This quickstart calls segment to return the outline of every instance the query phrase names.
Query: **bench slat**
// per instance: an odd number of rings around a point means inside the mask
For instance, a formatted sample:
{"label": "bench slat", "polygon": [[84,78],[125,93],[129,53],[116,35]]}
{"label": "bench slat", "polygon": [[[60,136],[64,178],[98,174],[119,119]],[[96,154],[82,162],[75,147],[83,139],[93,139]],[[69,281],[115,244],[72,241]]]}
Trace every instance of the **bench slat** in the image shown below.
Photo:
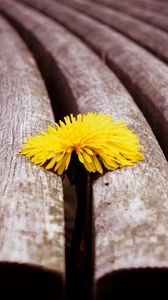
{"label": "bench slat", "polygon": [[168,88],[168,67],[148,52],[125,37],[104,25],[66,6],[61,4],[57,1],[48,0],[42,1],[35,0],[33,3],[29,0],[21,0],[32,5],[62,24],[86,42],[94,51],[100,55],[117,75],[127,88],[143,112],[150,124],[166,156],[168,157],[168,105]]}
{"label": "bench slat", "polygon": [[[102,293],[101,286],[101,279],[117,270],[161,267],[168,267],[168,261],[167,243],[168,239],[168,227],[167,220],[168,208],[167,204],[168,198],[168,193],[167,178],[168,174],[167,163],[149,126],[141,113],[128,93],[115,76],[91,51],[63,28],[47,18],[34,11],[16,3],[14,4],[10,1],[5,1],[0,3],[0,9],[14,22],[18,29],[30,43],[32,34],[38,42],[34,47],[35,52],[44,47],[46,50],[43,58],[44,62],[46,53],[52,57],[53,71],[57,72],[56,64],[65,78],[62,94],[64,100],[75,102],[80,112],[84,113],[88,111],[104,111],[109,114],[113,115],[115,119],[123,118],[129,125],[140,137],[141,143],[145,145],[145,160],[133,167],[124,168],[113,172],[109,172],[95,181],[93,185],[93,192],[94,210],[93,214],[95,230],[95,248],[94,252],[95,260],[95,271],[94,276],[96,297],[99,299],[99,291],[101,290],[101,296],[106,294],[107,279],[103,284],[104,290]],[[67,88],[72,92],[73,98],[68,97],[66,93]]]}
{"label": "bench slat", "polygon": [[153,53],[162,60],[168,64],[168,53],[167,49],[168,41],[168,35],[164,32],[159,29],[155,28],[154,27],[134,18],[124,14],[111,9],[106,8],[101,5],[96,4],[90,1],[78,0],[65,0],[61,1],[69,6],[79,10],[109,26],[115,29],[125,35],[130,39],[136,42]]}
{"label": "bench slat", "polygon": [[[28,135],[33,135],[46,128],[49,123],[54,122],[53,114],[50,102],[42,79],[32,56],[25,45],[17,34],[1,16],[0,19],[0,78],[1,112],[0,124],[1,132],[1,141],[0,158],[1,162],[0,171],[0,215],[1,222],[0,241],[0,277],[6,286],[10,287],[9,278],[11,278],[11,283],[15,288],[19,286],[20,282],[15,279],[16,274],[9,270],[7,283],[1,274],[5,272],[1,267],[1,264],[8,263],[19,268],[30,267],[48,271],[58,276],[57,280],[51,280],[49,284],[50,289],[61,297],[63,293],[63,285],[65,274],[64,239],[64,222],[63,199],[62,183],[60,178],[56,175],[43,169],[31,164],[25,158],[17,154],[22,146],[22,142],[27,139]],[[29,277],[29,289],[33,283],[36,290],[37,278],[36,283]],[[45,289],[45,285],[41,285],[39,293]],[[24,281],[21,274],[20,281]],[[28,282],[24,282],[23,285],[28,285]],[[16,271],[19,277],[19,271]]]}
{"label": "bench slat", "polygon": [[138,6],[134,6],[133,4],[129,5],[131,4],[122,1],[110,0],[94,0],[94,2],[98,3],[103,5],[120,11],[124,13],[140,19],[157,27],[163,30],[168,31],[168,23],[167,16],[162,14],[155,11],[147,10]]}
{"label": "bench slat", "polygon": [[125,0],[124,2],[131,6],[131,5],[143,8],[143,9],[151,11],[154,11],[167,15],[168,11],[168,4],[166,3],[157,2],[152,0],[140,0],[142,1],[136,0]]}

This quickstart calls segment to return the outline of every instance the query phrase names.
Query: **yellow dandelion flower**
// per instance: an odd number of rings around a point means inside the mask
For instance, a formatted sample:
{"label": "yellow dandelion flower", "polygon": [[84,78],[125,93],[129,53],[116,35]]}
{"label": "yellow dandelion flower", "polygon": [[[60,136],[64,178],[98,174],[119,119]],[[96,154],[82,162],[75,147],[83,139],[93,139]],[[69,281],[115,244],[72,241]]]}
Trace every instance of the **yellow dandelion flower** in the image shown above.
{"label": "yellow dandelion flower", "polygon": [[103,164],[106,169],[111,170],[126,166],[130,166],[139,161],[144,159],[144,155],[140,153],[140,149],[143,148],[139,143],[138,137],[120,120],[116,122],[113,121],[111,116],[100,113],[90,112],[84,115],[79,114],[75,117],[72,115],[64,117],[64,122],[60,120],[58,125],[56,122],[55,127],[49,125],[47,130],[38,134],[38,135],[29,137],[28,141],[23,143],[23,148],[19,153],[31,159],[31,162],[38,165],[43,166],[47,169],[52,169],[60,175],[68,168],[71,158],[72,153],[76,153],[79,160],[89,172],[96,172],[103,173]]}

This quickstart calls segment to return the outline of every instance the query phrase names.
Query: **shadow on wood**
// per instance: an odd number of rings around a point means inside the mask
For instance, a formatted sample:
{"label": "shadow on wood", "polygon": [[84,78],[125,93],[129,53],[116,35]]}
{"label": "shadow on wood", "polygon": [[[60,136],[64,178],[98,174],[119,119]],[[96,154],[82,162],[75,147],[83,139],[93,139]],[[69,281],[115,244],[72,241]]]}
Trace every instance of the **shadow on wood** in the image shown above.
{"label": "shadow on wood", "polygon": [[97,296],[96,300],[108,300],[112,299],[110,295],[113,295],[114,299],[123,299],[123,295],[125,299],[133,300],[138,299],[147,299],[146,297],[150,297],[148,299],[165,299],[165,295],[167,295],[168,270],[166,269],[146,268],[148,269],[123,270],[117,271],[109,275],[108,274],[99,280],[97,284]]}
{"label": "shadow on wood", "polygon": [[64,298],[62,293],[63,289],[62,282],[62,275],[55,272],[50,272],[44,269],[41,269],[35,266],[21,265],[20,264],[0,263],[0,285],[1,295],[4,295],[4,300],[13,298],[20,299],[44,299],[45,294],[48,299],[57,299],[59,300]]}

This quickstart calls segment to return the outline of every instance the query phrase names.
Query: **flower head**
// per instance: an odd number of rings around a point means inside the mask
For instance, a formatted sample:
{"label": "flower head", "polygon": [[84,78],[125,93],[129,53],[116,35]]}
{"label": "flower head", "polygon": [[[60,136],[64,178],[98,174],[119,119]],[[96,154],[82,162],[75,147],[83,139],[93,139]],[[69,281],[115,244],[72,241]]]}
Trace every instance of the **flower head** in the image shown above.
{"label": "flower head", "polygon": [[56,122],[55,127],[49,125],[47,130],[38,134],[38,135],[29,137],[28,141],[23,143],[23,149],[20,153],[31,159],[32,163],[42,166],[44,165],[46,169],[52,169],[60,175],[67,169],[71,159],[72,153],[76,153],[79,160],[89,172],[96,172],[103,173],[103,166],[109,170],[114,170],[121,167],[130,166],[139,161],[144,159],[144,155],[140,153],[140,149],[143,148],[139,143],[138,137],[120,120],[116,122],[113,122],[112,117],[101,113],[97,114],[97,113],[90,112],[84,115],[79,114],[75,117],[72,115],[64,117],[64,122],[60,120],[58,125]]}

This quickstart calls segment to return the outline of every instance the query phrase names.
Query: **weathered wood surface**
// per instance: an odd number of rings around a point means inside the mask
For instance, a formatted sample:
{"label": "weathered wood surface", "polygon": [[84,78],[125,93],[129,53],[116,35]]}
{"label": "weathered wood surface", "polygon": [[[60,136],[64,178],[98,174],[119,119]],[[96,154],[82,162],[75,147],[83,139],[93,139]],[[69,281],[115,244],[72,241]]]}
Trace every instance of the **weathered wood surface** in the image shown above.
{"label": "weathered wood surface", "polygon": [[168,75],[168,67],[144,49],[134,43],[127,38],[104,25],[94,20],[87,16],[61,4],[57,1],[48,0],[44,1],[35,0],[33,3],[29,0],[21,0],[32,5],[62,24],[82,39],[97,53],[101,56],[110,67],[114,71],[130,92],[148,120],[158,139],[166,156],[168,157]]}
{"label": "weathered wood surface", "polygon": [[[90,111],[103,111],[114,116],[114,119],[122,119],[128,123],[130,127],[139,135],[141,143],[144,144],[145,160],[132,167],[123,168],[114,172],[109,172],[94,181],[93,188],[94,213],[95,235],[95,271],[94,276],[97,299],[100,299],[99,292],[103,299],[103,292],[107,293],[108,284],[108,280],[103,281],[104,292],[101,289],[101,279],[117,270],[125,270],[136,269],[151,267],[168,267],[168,225],[167,221],[168,209],[168,187],[167,182],[168,172],[167,163],[150,128],[141,113],[128,93],[115,76],[90,50],[77,39],[60,26],[52,21],[36,12],[21,5],[8,1],[0,2],[0,8],[10,20],[14,20],[20,32],[27,32],[27,41],[31,40],[30,36],[33,35],[38,41],[33,51],[37,51],[45,47],[47,54],[52,56],[52,60],[53,66],[57,65],[64,76],[64,89],[62,89],[62,97],[65,106],[67,101],[74,100],[79,111],[83,113]],[[66,92],[67,87],[71,92],[68,99]],[[51,6],[53,12],[55,8]],[[42,60],[45,61],[45,55]],[[40,0],[40,4],[44,3]],[[45,3],[50,4],[46,0]]]}
{"label": "weathered wood surface", "polygon": [[[167,49],[168,41],[168,34],[159,29],[153,27],[153,26],[143,23],[143,22],[132,17],[116,11],[116,10],[109,9],[101,5],[94,3],[90,1],[80,0],[62,0],[61,3],[65,3],[69,6],[79,10],[109,26],[115,29],[125,35],[130,39],[136,42],[153,53],[166,63],[168,63],[168,47]],[[168,25],[168,20],[167,23]]]}
{"label": "weathered wood surface", "polygon": [[[64,250],[64,222],[63,199],[62,183],[60,178],[54,174],[32,164],[18,153],[22,146],[22,142],[31,134],[35,134],[45,129],[47,125],[54,122],[54,118],[48,96],[42,79],[32,56],[25,45],[17,34],[1,16],[0,19],[0,78],[1,112],[0,124],[1,140],[0,158],[1,162],[0,171],[0,218],[1,222],[0,239],[0,276],[4,285],[10,287],[11,283],[14,289],[21,290],[20,283],[23,289],[26,285],[29,293],[33,289],[39,288],[39,293],[44,291],[48,283],[48,292],[56,293],[61,297],[63,287],[65,263]],[[39,274],[41,289],[38,285],[38,278],[34,279],[33,271],[36,267],[41,270],[51,271],[56,278],[50,281],[46,281],[46,286],[42,284],[43,275]],[[6,265],[8,272],[5,271],[5,262],[15,266],[14,270]],[[30,267],[26,273],[19,271],[19,267],[24,269],[24,266]],[[1,275],[9,273],[6,277]],[[2,263],[4,263],[4,268],[2,268]],[[37,269],[34,274],[38,273]]]}
{"label": "weathered wood surface", "polygon": [[133,5],[138,7],[142,7],[143,9],[148,10],[154,11],[167,15],[168,11],[168,4],[167,2],[163,2],[165,3],[158,1],[160,2],[158,2],[151,0],[126,0],[123,2],[130,4],[128,5]]}
{"label": "weathered wood surface", "polygon": [[124,13],[132,16],[142,20],[155,26],[163,30],[168,31],[168,21],[167,16],[164,15],[155,11],[147,10],[138,6],[131,4],[124,2],[126,1],[107,0],[93,0],[92,3],[95,2],[103,5],[104,6],[112,8],[120,11]]}

